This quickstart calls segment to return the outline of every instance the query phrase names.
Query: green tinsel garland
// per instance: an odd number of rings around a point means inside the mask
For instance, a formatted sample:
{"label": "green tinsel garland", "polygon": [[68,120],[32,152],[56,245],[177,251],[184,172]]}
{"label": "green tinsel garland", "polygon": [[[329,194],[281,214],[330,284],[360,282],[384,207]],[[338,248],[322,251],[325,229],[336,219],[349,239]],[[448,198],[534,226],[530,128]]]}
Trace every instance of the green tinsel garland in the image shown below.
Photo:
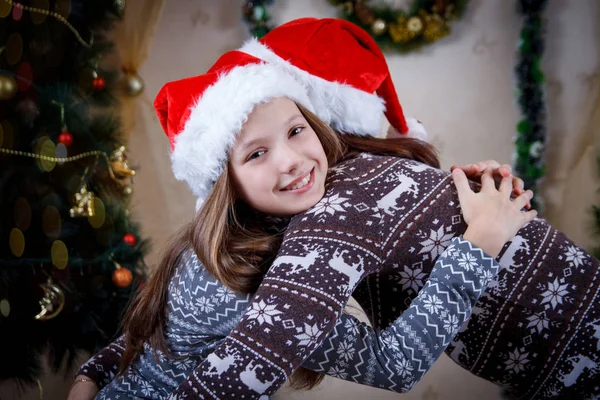
{"label": "green tinsel garland", "polygon": [[546,172],[543,157],[546,138],[546,131],[545,120],[546,112],[544,100],[543,85],[545,78],[540,67],[542,56],[544,50],[542,13],[547,2],[546,0],[517,0],[518,13],[523,17],[523,24],[518,45],[518,61],[515,71],[517,83],[516,93],[518,105],[521,112],[522,118],[517,125],[517,137],[515,143],[514,166],[515,174],[523,179],[526,188],[533,190],[536,195],[532,200],[532,207],[540,211],[541,202],[537,195],[539,182]]}

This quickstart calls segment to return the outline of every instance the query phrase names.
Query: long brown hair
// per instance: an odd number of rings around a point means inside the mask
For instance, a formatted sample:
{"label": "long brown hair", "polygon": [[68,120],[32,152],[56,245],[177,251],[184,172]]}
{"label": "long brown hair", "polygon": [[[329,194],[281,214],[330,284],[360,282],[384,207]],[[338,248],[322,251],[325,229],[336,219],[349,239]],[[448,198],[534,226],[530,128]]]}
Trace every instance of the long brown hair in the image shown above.
{"label": "long brown hair", "polygon": [[[165,252],[161,262],[133,300],[124,318],[123,325],[126,341],[126,348],[120,364],[119,373],[123,373],[127,368],[143,351],[143,343],[148,342],[153,349],[170,355],[164,334],[166,326],[167,314],[168,286],[172,276],[188,249],[193,249],[209,273],[226,286],[235,292],[243,294],[255,293],[282,243],[282,233],[265,231],[262,216],[236,198],[230,171],[227,167],[215,183],[211,192],[194,218],[177,233]],[[439,169],[439,162],[436,151],[430,144],[409,138],[385,139],[336,132],[311,112],[297,104],[300,111],[317,135],[323,147],[330,167],[363,152],[384,155],[391,155],[420,161]],[[311,389],[318,385],[325,375],[300,367],[290,377],[290,385],[296,389]]]}

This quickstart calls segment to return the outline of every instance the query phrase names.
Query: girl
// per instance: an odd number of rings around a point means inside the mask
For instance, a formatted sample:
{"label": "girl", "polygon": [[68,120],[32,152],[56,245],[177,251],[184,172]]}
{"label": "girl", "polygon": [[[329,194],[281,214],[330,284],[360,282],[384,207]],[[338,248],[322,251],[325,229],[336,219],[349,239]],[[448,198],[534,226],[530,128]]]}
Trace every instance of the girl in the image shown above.
{"label": "girl", "polygon": [[[223,376],[232,364],[243,359],[242,354],[233,350],[224,357],[209,352],[215,344],[215,326],[208,330],[193,319],[185,318],[189,312],[199,311],[219,322],[220,311],[214,315],[215,301],[209,299],[208,293],[218,298],[219,291],[197,294],[210,281],[206,269],[221,283],[222,297],[247,304],[250,298],[225,291],[225,286],[238,293],[254,293],[263,273],[259,268],[272,259],[280,238],[264,237],[264,215],[289,216],[308,210],[323,198],[328,165],[336,164],[344,158],[354,158],[349,150],[358,150],[367,143],[364,139],[344,142],[326,125],[305,108],[284,97],[278,97],[278,85],[263,90],[274,94],[262,95],[250,113],[240,135],[226,154],[227,168],[210,177],[218,176],[192,227],[186,231],[179,249],[174,249],[158,273],[153,277],[129,312],[125,324],[127,346],[122,362],[127,371],[102,390],[100,397],[112,398],[122,391],[134,396],[163,397],[176,387],[178,378],[190,373],[200,361],[209,363],[207,374]],[[416,302],[395,324],[419,332],[417,336],[409,338],[391,328],[381,336],[367,331],[362,346],[373,352],[374,339],[389,351],[389,361],[401,366],[404,372],[396,380],[398,390],[408,390],[422,375],[445,348],[469,313],[469,309],[498,268],[492,258],[472,246],[480,242],[485,253],[495,256],[506,241],[525,223],[533,218],[536,212],[520,213],[530,197],[529,192],[510,202],[512,184],[508,178],[497,191],[488,176],[485,190],[476,196],[463,181],[462,193],[466,196],[466,211],[473,214],[471,226],[463,237],[471,243],[457,239],[452,255],[438,260],[439,272],[434,274]],[[345,245],[320,247],[311,244],[306,257],[284,256],[275,261],[275,265],[286,266],[289,274],[305,271],[310,258],[327,260],[332,282],[328,288],[345,295],[351,292],[363,271],[379,267],[385,261],[377,244],[380,226],[372,231],[363,230],[368,245],[357,263],[350,263]],[[378,142],[369,138],[370,149],[396,153],[409,150],[412,143],[415,157],[437,165],[436,157],[428,146],[406,140],[394,141]],[[257,325],[270,325],[281,319],[293,325],[293,311],[286,312],[272,309],[261,297],[254,312]],[[240,54],[227,54],[220,60],[228,64],[231,57],[239,57],[227,76],[223,74],[224,65],[218,68],[220,79],[203,94],[202,105],[211,95],[210,90],[218,87],[242,65],[254,72],[244,62],[248,58]],[[239,383],[260,395],[261,370],[252,360],[242,374]],[[296,335],[304,347],[311,346],[325,326],[302,321],[297,326],[305,331]],[[171,102],[179,104],[179,95],[187,93],[194,83],[187,80],[166,86],[162,94]],[[163,309],[158,293],[165,293],[170,281],[168,321],[156,311]],[[186,135],[196,135],[195,131],[186,131],[196,116],[193,111],[190,120],[176,141],[176,149],[185,144]],[[480,267],[466,270],[458,265],[458,257],[468,255]],[[302,90],[295,92],[293,82],[287,82],[286,91],[292,91],[297,102],[302,100]],[[421,355],[413,354],[412,344],[397,345],[408,340],[419,344]],[[207,268],[200,268],[194,254],[187,252],[190,244]],[[267,70],[272,80],[279,72],[261,63],[258,68]],[[211,169],[210,159],[202,157],[207,166],[199,170]],[[344,175],[331,173],[329,179],[339,179]],[[169,357],[168,353],[186,357],[181,360]],[[223,390],[218,395],[235,395],[229,390]],[[205,190],[204,182],[197,181],[199,190]],[[185,92],[178,92],[176,85],[185,86]],[[203,109],[200,116],[215,115]],[[210,146],[212,138],[203,141],[203,146]],[[180,260],[187,268],[177,270]],[[185,296],[190,289],[196,292],[194,296]],[[156,322],[149,320],[153,315],[159,317]],[[164,342],[165,324],[168,346]],[[158,300],[158,309],[150,303]],[[192,344],[190,332],[196,333]],[[252,86],[261,85],[262,78]],[[358,268],[353,274],[349,267]],[[425,314],[430,302],[432,309]]]}
{"label": "girl", "polygon": [[[283,98],[277,98],[264,105],[259,105],[252,111],[239,139],[233,147],[229,161],[237,193],[245,199],[245,203],[264,212],[274,212],[279,215],[287,215],[320,200],[323,196],[324,178],[327,162],[325,155],[331,153],[329,148],[324,154],[320,142],[336,141],[334,134],[306,110]],[[473,285],[469,278],[487,280],[495,274],[492,259],[477,251],[472,254],[482,266],[481,278],[475,271],[460,271],[467,274],[466,282],[462,274],[450,279],[440,275],[449,273],[446,267],[440,265],[439,282],[432,284],[437,278],[435,272],[428,286],[422,290],[422,305],[418,299],[405,316],[399,318],[396,324],[404,324],[421,329],[425,327],[439,331],[441,341],[433,337],[418,335],[432,352],[428,365],[438,356],[469,312],[467,304],[472,304],[483,287],[479,282],[474,285],[479,288],[474,293],[472,288],[458,289],[462,284]],[[219,363],[220,357],[206,354],[213,344],[203,347],[195,343],[193,347],[177,348],[177,354],[186,357],[181,360],[169,360],[158,353],[158,364],[152,356],[150,347],[141,354],[140,361],[127,371],[126,378],[117,378],[100,394],[99,398],[115,398],[118,393],[125,392],[130,396],[154,398],[164,397],[173,388],[161,382],[174,381],[184,364],[188,363],[187,373],[204,357],[211,364],[209,373],[217,374],[223,366]],[[176,308],[196,309],[204,314],[202,318],[218,320],[219,314],[225,314],[227,308],[233,311],[233,302],[243,304],[238,313],[248,305],[248,296],[236,295],[209,275],[192,254],[184,269],[176,272],[170,290],[170,299],[184,298],[169,303],[170,320],[179,316]],[[349,315],[343,315],[337,324],[341,329],[352,328],[360,339],[348,343],[347,352],[339,357],[343,359],[362,350],[374,351],[377,346],[388,351],[382,357],[401,366],[404,372],[391,379],[397,384],[396,390],[408,391],[426,371],[428,367],[418,365],[405,354],[406,349],[400,348],[399,337],[391,328],[381,333],[375,332]],[[491,226],[505,227],[508,220],[514,232],[520,226],[511,219],[525,221],[536,213],[521,214],[518,207],[524,206],[529,198],[529,192],[512,204],[509,200],[511,182],[507,177],[500,192],[496,191],[493,183],[488,182],[489,195],[479,201],[485,202],[498,200],[512,212],[505,214],[496,204],[480,203],[470,229],[482,229],[482,235],[472,241],[480,240],[491,246],[486,249],[491,254],[496,255],[510,232],[502,233],[498,228],[487,229]],[[300,165],[312,175],[307,184],[299,188],[293,189],[303,183],[297,179],[276,184],[285,190],[272,191],[273,179],[289,179],[271,164],[286,160],[288,165],[280,167],[285,171],[293,170],[294,166]],[[219,311],[210,309],[205,291],[190,297],[175,293],[205,286],[207,282],[218,287],[210,293],[227,300],[228,305]],[[286,319],[294,314],[273,310],[261,301],[253,313],[259,325],[269,325],[272,319]],[[203,341],[214,340],[217,334],[225,335],[228,331],[220,332],[214,325],[203,329]],[[270,152],[269,160],[260,160],[266,157],[262,150],[248,149],[248,143],[259,142]],[[502,224],[484,219],[490,215],[490,208],[504,217]],[[418,311],[427,312],[429,303],[435,310],[427,321],[418,318]],[[176,328],[181,335],[181,327],[167,327],[167,337],[174,337]],[[446,301],[462,303],[454,312],[446,305]],[[120,355],[122,342],[112,346],[116,355]],[[290,260],[283,257],[274,263],[283,265]],[[137,317],[139,325],[148,319],[148,315]],[[299,377],[300,383],[313,384],[309,379]],[[287,198],[294,196],[294,202],[279,200],[280,196]],[[303,268],[298,264],[293,264],[288,272],[293,273],[295,268]],[[189,321],[185,331],[188,336],[193,321]],[[454,252],[454,258],[462,253],[459,245]],[[171,340],[168,347],[184,346]],[[231,352],[228,362],[236,360],[235,353]],[[376,380],[370,384],[381,384],[387,380]],[[449,258],[441,257],[448,263],[457,264]],[[126,323],[126,329],[134,322],[130,318]],[[200,308],[190,304],[199,301]],[[196,321],[195,328],[201,330],[200,324]],[[224,271],[220,268],[215,271],[215,275]],[[333,255],[342,263],[343,257]],[[416,318],[417,323],[410,320],[410,315]],[[464,194],[471,190],[465,185]],[[253,179],[252,175],[258,175],[261,179]],[[304,173],[293,173],[301,178]],[[285,148],[293,145],[294,151]],[[464,237],[469,238],[470,232],[466,232]],[[308,335],[304,341],[313,340]],[[268,137],[264,132],[273,132]],[[439,326],[432,324],[436,319]],[[111,358],[110,352],[104,357]],[[227,391],[224,395],[234,395]],[[319,353],[318,348],[312,355]],[[439,301],[430,302],[439,297]],[[210,204],[208,199],[205,207]],[[329,372],[335,374],[335,370]]]}
{"label": "girl", "polygon": [[[445,249],[452,237],[465,231],[456,196],[443,173],[396,157],[379,157],[366,154],[352,158],[352,154],[342,151],[348,159],[337,165],[328,178],[327,192],[321,201],[306,213],[292,218],[278,258],[266,274],[249,307],[238,326],[195,370],[173,395],[251,397],[272,393],[301,362],[312,363],[318,368],[336,368],[340,377],[374,382],[378,370],[385,371],[379,384],[389,378],[389,388],[398,390],[403,384],[410,384],[410,373],[425,370],[437,354],[408,321],[418,320],[427,310],[433,320],[437,316],[447,320],[436,333],[446,331],[450,334],[459,324],[437,296],[428,298],[426,292],[439,283],[441,265],[452,260],[464,270],[489,276],[479,260],[470,255],[456,253],[456,245]],[[590,272],[591,282],[581,296],[570,299],[569,304],[576,303],[585,309],[576,315],[578,324],[585,323],[592,315],[598,263],[540,220],[519,232],[519,243],[527,242],[540,251],[523,258],[517,249],[511,250],[509,267],[523,269],[530,281],[517,281],[512,287],[525,289],[538,270],[561,271],[554,262],[569,248],[570,260]],[[533,327],[544,334],[521,345],[526,348],[546,346],[548,337],[560,346],[559,356],[547,351],[538,351],[535,369],[520,368],[530,361],[519,347],[509,366],[522,375],[540,374],[562,361],[575,344],[588,346],[565,324],[558,329],[562,343],[546,333],[544,325],[555,321],[546,319]],[[505,338],[532,320],[527,312],[513,310],[523,294],[520,289],[515,296],[502,291],[487,293],[490,299],[503,303],[498,320],[505,321],[505,316],[514,317],[515,327],[487,326],[484,318],[476,318],[474,328],[469,327],[462,334],[468,347],[470,335],[479,338],[479,329]],[[361,334],[364,330],[335,324],[340,311],[358,281],[369,274],[355,293],[375,326],[390,329],[381,339]],[[574,307],[563,307],[564,288],[557,287],[538,302],[561,312]],[[188,181],[199,196],[211,185],[198,178],[197,168],[176,168],[176,173],[188,175]],[[252,201],[258,186],[242,169],[236,182],[248,202]],[[386,301],[399,307],[380,307],[385,299],[373,297],[382,289],[392,288],[394,282],[400,298],[408,302]],[[351,150],[363,148],[376,142],[343,135],[337,138]],[[183,111],[187,108],[175,92],[172,85],[162,93]],[[174,164],[178,163],[177,145],[193,154],[200,149],[178,138],[174,153]],[[334,327],[334,333],[325,342],[321,354],[308,357]],[[210,80],[214,93],[225,94],[217,88],[229,74],[221,74],[221,78]],[[305,157],[313,167],[308,183],[313,189],[317,163],[314,158]],[[163,119],[169,132],[169,123],[180,124],[176,111]],[[182,112],[189,126],[197,126],[193,108],[189,116]],[[335,360],[330,355],[345,344],[345,355]],[[571,373],[565,387],[577,387],[579,380]],[[477,345],[496,351],[498,339],[482,346],[480,339]],[[278,153],[267,148],[259,151],[258,158]],[[231,98],[223,99],[237,110],[251,109],[237,106]],[[211,196],[223,189],[218,179]],[[405,155],[409,154],[412,142],[405,140]],[[208,198],[200,213],[218,198]],[[497,285],[512,283],[508,274]],[[403,358],[396,355],[398,347],[406,352]],[[379,152],[392,150],[387,142],[384,150],[371,147]],[[193,82],[187,81],[181,84],[193,90]],[[215,114],[205,111],[200,113],[205,119]],[[534,382],[544,384],[549,380],[547,376]],[[336,334],[344,329],[350,334],[346,337]],[[310,114],[300,109],[307,120],[312,122]],[[221,115],[216,121],[220,123],[230,117]],[[508,382],[517,374],[505,374]],[[202,106],[209,89],[197,105]],[[428,273],[431,278],[421,290]]]}

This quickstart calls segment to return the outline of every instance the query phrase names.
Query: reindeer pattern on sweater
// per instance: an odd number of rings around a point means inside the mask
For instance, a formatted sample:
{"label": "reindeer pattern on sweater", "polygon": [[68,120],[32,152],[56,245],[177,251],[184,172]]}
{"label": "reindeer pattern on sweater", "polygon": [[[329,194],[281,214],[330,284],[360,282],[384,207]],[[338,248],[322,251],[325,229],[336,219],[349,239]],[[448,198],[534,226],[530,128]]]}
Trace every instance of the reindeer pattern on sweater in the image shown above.
{"label": "reindeer pattern on sweater", "polygon": [[[585,396],[597,396],[598,340],[594,332],[598,323],[598,262],[542,220],[536,220],[521,230],[499,258],[505,268],[495,280],[493,268],[481,268],[482,260],[471,250],[456,252],[458,236],[465,230],[456,193],[448,174],[409,160],[365,154],[339,165],[329,176],[326,195],[315,207],[291,221],[278,257],[244,315],[231,313],[230,333],[226,339],[210,343],[185,381],[171,394],[172,398],[255,398],[273,394],[293,369],[301,365],[342,378],[399,391],[410,387],[413,371],[426,371],[440,349],[419,335],[419,330],[408,322],[440,313],[445,304],[426,290],[440,281],[435,274],[441,259],[492,283],[473,309],[474,316],[464,326],[456,314],[436,326],[442,330],[446,325],[455,335],[461,325],[460,333],[447,351],[454,360],[477,375],[505,386],[520,398],[559,398],[569,393]],[[366,326],[343,320],[340,313],[352,292],[380,335],[364,335]],[[409,351],[412,364],[392,363],[403,350]],[[465,304],[474,305],[476,298],[467,296]]]}

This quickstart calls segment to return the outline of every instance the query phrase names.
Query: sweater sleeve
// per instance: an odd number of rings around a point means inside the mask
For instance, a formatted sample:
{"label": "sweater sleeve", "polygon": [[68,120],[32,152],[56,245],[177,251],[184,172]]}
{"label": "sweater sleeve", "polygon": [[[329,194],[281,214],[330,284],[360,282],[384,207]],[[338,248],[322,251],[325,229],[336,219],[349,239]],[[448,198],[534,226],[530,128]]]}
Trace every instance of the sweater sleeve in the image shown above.
{"label": "sweater sleeve", "polygon": [[[409,309],[396,320],[393,325],[382,331],[375,330],[351,316],[343,314],[327,338],[301,366],[339,378],[394,391],[407,392],[418,382],[456,334],[457,328],[469,317],[472,303],[476,301],[485,285],[497,273],[498,265],[482,251],[457,237],[438,260],[429,280],[412,303]],[[95,381],[101,389],[116,375],[117,366],[124,350],[124,340],[122,335],[83,364],[76,375],[86,375]],[[423,360],[418,355],[423,348],[428,350]],[[460,271],[465,276],[455,275],[454,271]]]}
{"label": "sweater sleeve", "polygon": [[[266,398],[274,393],[294,370],[303,364],[334,328],[357,283],[367,275],[377,272],[388,260],[384,254],[393,254],[383,247],[391,244],[383,240],[383,227],[393,226],[394,220],[405,220],[406,216],[401,207],[389,213],[392,206],[392,196],[400,196],[408,190],[413,192],[418,189],[415,182],[391,181],[387,186],[401,189],[379,199],[361,187],[360,180],[369,180],[369,172],[347,163],[329,175],[326,194],[319,203],[306,212],[293,218],[287,230],[277,258],[266,275],[251,304],[238,325],[213,353],[213,357],[202,362],[172,395],[171,399],[188,398]],[[455,333],[444,332],[445,319],[457,330],[459,319],[463,322],[475,298],[440,287],[439,281],[432,281],[441,295],[443,290],[446,303],[438,297],[426,298],[438,312],[433,323],[428,316],[433,312],[423,308],[426,304],[414,308],[412,318],[407,315],[397,333],[410,337],[415,357],[422,360],[419,369],[423,374],[435,359],[434,352],[439,355]],[[443,269],[443,280],[460,279],[466,286],[466,275],[451,264]],[[451,303],[454,311],[437,309],[438,302],[447,305]],[[474,284],[474,274],[469,283],[480,293],[482,280]],[[407,323],[419,316],[416,325]],[[458,306],[459,295],[463,299]]]}
{"label": "sweater sleeve", "polygon": [[[378,269],[382,263],[380,241],[380,214],[371,199],[341,173],[328,175],[328,189],[321,201],[308,211],[292,218],[277,257],[265,276],[250,305],[237,326],[212,354],[197,367],[172,395],[171,399],[190,398],[214,398],[251,399],[266,398],[274,393],[286,380],[322,342],[335,325],[357,283],[366,275]],[[355,219],[360,214],[360,223]]]}
{"label": "sweater sleeve", "polygon": [[124,336],[121,336],[102,349],[80,367],[76,375],[85,375],[94,381],[100,389],[107,385],[113,379],[117,372],[120,360],[123,355],[125,349]]}
{"label": "sweater sleeve", "polygon": [[457,236],[437,261],[429,279],[406,311],[384,330],[375,330],[351,316],[344,314],[338,321],[332,332],[319,348],[315,350],[303,366],[335,377],[397,392],[407,392],[420,380],[445,349],[471,314],[471,308],[499,269],[499,264],[480,249]]}

